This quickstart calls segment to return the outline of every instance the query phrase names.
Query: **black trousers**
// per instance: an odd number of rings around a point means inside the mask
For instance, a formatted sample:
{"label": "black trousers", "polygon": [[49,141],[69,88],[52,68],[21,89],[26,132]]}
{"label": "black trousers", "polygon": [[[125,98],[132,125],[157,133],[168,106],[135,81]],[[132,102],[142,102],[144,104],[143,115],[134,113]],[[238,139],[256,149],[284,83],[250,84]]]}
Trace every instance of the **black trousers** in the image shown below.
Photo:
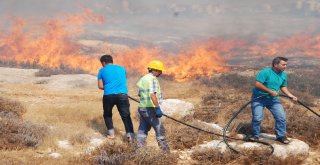
{"label": "black trousers", "polygon": [[134,133],[132,121],[130,115],[130,105],[127,94],[111,94],[109,95],[104,95],[103,98],[103,107],[104,111],[103,115],[106,126],[108,130],[113,129],[114,129],[113,125],[112,116],[112,110],[114,106],[115,105],[116,105],[124,125],[126,133]]}

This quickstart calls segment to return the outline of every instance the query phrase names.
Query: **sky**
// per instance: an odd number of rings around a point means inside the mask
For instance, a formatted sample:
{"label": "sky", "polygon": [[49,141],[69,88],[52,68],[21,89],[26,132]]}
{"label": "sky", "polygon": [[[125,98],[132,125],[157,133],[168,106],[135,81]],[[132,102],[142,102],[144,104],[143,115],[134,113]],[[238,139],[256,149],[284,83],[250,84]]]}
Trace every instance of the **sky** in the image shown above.
{"label": "sky", "polygon": [[241,37],[264,36],[273,39],[298,33],[313,33],[318,34],[320,31],[317,25],[320,25],[320,0],[225,0],[0,0],[0,17],[3,26],[8,25],[4,23],[14,17],[19,17],[37,20],[43,20],[55,17],[62,17],[61,13],[75,13],[80,12],[84,8],[88,8],[96,14],[104,16],[106,20],[103,24],[86,26],[86,33],[92,33],[97,32],[108,35],[113,35],[130,37],[156,43],[169,42],[177,42],[201,38],[207,38],[220,36],[233,37]]}

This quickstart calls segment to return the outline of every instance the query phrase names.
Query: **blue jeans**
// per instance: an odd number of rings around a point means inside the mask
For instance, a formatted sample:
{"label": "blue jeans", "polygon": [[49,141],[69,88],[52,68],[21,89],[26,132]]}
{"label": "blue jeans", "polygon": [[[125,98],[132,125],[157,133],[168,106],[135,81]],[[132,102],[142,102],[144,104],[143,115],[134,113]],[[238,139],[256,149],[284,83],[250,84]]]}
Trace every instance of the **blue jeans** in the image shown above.
{"label": "blue jeans", "polygon": [[145,144],[146,139],[149,131],[150,131],[151,127],[154,129],[156,136],[158,144],[162,150],[167,151],[169,151],[169,147],[166,141],[165,136],[165,130],[162,124],[161,123],[160,119],[156,117],[155,108],[150,107],[146,108],[139,107],[138,110],[138,111],[140,115],[140,124],[138,130],[137,139],[137,143],[138,147],[143,147]]}
{"label": "blue jeans", "polygon": [[[260,126],[262,121],[264,117],[264,113],[263,111],[265,107],[271,112],[275,120],[275,132],[276,138],[282,138],[286,136],[286,114],[282,105],[279,99],[280,98],[271,99],[265,98],[263,97],[252,101],[251,105],[252,113],[252,121],[251,125],[252,129],[252,135],[256,137],[260,137],[261,126]],[[251,98],[254,99],[255,95]]]}

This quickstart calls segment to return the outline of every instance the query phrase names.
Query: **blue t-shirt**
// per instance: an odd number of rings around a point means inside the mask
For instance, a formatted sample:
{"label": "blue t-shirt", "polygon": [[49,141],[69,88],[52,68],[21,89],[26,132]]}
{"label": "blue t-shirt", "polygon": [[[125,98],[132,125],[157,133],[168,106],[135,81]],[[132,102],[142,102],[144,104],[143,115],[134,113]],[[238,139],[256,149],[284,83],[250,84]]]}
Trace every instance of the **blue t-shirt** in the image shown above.
{"label": "blue t-shirt", "polygon": [[[280,92],[280,88],[283,87],[287,86],[287,74],[284,72],[277,73],[271,68],[263,68],[256,76],[256,81],[260,82],[261,83],[269,89],[270,89],[277,92],[278,93]],[[255,87],[253,89],[253,93],[255,97],[257,97],[263,95],[270,94],[268,93],[263,91]],[[269,98],[276,98],[277,96],[276,97],[268,96],[266,97]]]}
{"label": "blue t-shirt", "polygon": [[98,80],[102,80],[103,81],[104,89],[104,95],[117,94],[123,93],[124,94],[128,94],[127,84],[126,79],[126,71],[124,67],[117,65],[111,64],[109,64],[107,65],[101,69],[99,71],[97,76]]}

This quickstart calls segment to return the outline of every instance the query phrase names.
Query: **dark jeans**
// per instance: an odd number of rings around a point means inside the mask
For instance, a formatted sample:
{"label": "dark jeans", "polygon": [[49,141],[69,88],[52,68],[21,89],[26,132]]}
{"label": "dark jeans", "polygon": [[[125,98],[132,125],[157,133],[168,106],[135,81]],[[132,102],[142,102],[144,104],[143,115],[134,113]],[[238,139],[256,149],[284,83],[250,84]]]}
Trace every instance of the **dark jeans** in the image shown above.
{"label": "dark jeans", "polygon": [[104,95],[103,98],[103,107],[104,111],[103,115],[107,129],[108,129],[108,134],[114,134],[114,130],[112,118],[112,110],[115,104],[117,108],[122,119],[127,135],[127,136],[131,136],[134,133],[132,121],[130,115],[130,106],[128,98],[128,95],[124,94],[112,94],[110,95]]}

